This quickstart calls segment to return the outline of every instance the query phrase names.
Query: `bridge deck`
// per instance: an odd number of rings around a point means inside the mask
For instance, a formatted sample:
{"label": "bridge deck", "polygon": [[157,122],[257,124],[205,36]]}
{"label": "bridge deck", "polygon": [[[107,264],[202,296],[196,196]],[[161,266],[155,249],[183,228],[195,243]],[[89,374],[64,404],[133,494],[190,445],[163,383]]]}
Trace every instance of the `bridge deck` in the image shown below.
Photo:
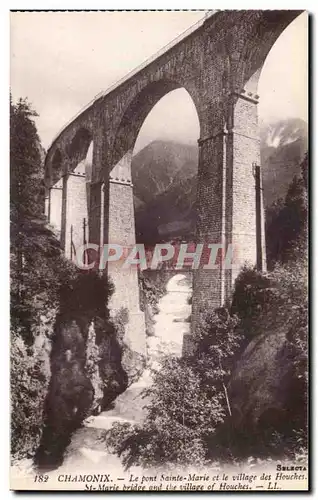
{"label": "bridge deck", "polygon": [[85,106],[65,124],[52,141],[48,149],[49,150],[57,139],[68,126],[85,111],[92,107],[96,101],[106,96],[143,70],[148,66],[177,45],[183,41],[189,36],[202,27],[205,21],[216,14],[220,10],[214,10],[212,11],[207,11],[204,17],[197,22],[167,44],[154,54],[132,70],[105,90],[99,93]]}

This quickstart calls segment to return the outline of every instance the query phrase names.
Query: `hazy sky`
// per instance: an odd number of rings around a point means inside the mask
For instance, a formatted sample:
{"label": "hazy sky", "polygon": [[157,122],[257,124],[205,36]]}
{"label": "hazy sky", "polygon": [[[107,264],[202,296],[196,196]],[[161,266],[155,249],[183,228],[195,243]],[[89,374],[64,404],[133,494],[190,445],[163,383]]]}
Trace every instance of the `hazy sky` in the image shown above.
{"label": "hazy sky", "polygon": [[[54,12],[31,12],[11,13],[11,90],[14,98],[27,97],[40,116],[37,120],[38,131],[44,147],[48,147],[54,137],[65,124],[69,120],[96,95],[107,88],[204,16],[204,12],[187,12]],[[259,110],[260,118],[265,121],[289,117],[299,117],[307,120],[307,74],[307,16],[303,13],[287,28],[274,45],[264,65],[259,86],[260,101]],[[195,108],[187,92],[181,89],[165,96],[153,109],[145,121],[136,144],[137,150],[156,138],[167,138],[191,142],[198,138],[199,130]]]}

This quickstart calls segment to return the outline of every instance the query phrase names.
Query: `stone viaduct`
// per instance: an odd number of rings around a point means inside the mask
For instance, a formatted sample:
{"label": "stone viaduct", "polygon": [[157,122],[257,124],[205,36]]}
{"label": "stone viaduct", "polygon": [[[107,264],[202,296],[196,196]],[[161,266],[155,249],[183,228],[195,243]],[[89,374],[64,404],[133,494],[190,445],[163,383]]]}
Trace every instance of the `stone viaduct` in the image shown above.
{"label": "stone viaduct", "polygon": [[[238,251],[236,269],[225,269],[220,266],[214,270],[197,269],[194,273],[192,310],[193,332],[197,328],[201,315],[209,308],[221,305],[229,295],[239,267],[246,261],[264,268],[265,262],[264,222],[262,215],[257,224],[256,209],[257,200],[253,164],[260,165],[260,147],[257,112],[258,97],[257,90],[259,77],[265,60],[271,48],[281,33],[302,11],[290,10],[213,11],[148,61],[99,96],[66,125],[52,143],[46,156],[45,179],[47,191],[47,213],[50,223],[56,226],[66,255],[71,258],[73,249],[83,244],[83,219],[86,223],[84,232],[85,240],[98,245],[109,242],[130,246],[135,244],[135,232],[131,162],[134,145],[143,122],[155,104],[167,93],[178,88],[185,88],[195,104],[200,125],[197,207],[197,243],[212,243],[233,244]],[[123,307],[129,310],[129,319],[126,328],[126,341],[132,350],[142,354],[145,349],[144,314],[140,311],[137,270],[124,270],[114,264],[108,271],[116,288],[110,306],[114,313]],[[93,149],[91,171],[88,178],[82,163],[91,144]],[[186,339],[190,348],[192,339]]]}

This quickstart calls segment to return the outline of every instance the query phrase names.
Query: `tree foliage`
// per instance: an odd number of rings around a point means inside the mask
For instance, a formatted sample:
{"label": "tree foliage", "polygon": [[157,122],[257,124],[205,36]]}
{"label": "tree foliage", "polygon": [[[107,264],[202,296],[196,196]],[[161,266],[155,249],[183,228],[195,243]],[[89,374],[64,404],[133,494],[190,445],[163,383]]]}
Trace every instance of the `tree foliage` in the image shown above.
{"label": "tree foliage", "polygon": [[[145,468],[194,465],[203,466],[214,460],[238,460],[251,454],[262,457],[270,456],[274,452],[294,455],[306,446],[307,425],[306,400],[308,375],[307,356],[307,274],[303,261],[298,260],[294,264],[278,265],[269,274],[263,274],[252,268],[244,268],[236,280],[231,309],[219,308],[207,314],[196,339],[196,351],[193,356],[184,358],[168,358],[163,361],[159,370],[154,373],[153,384],[144,394],[148,399],[146,420],[141,424],[116,423],[106,437],[107,446],[121,457],[126,467],[141,466]],[[282,349],[288,356],[288,379],[285,411],[289,414],[283,430],[278,422],[266,424],[263,417],[256,428],[248,429],[248,437],[236,428],[227,387],[242,351],[254,336],[273,333],[273,328],[285,328],[286,339]]]}
{"label": "tree foliage", "polygon": [[[19,99],[16,105],[10,100],[10,218],[11,240],[10,245],[11,267],[11,308],[12,328],[15,333],[19,333],[27,344],[31,346],[34,340],[32,329],[38,320],[38,312],[48,307],[56,307],[57,295],[57,281],[61,265],[59,244],[47,226],[44,216],[44,195],[42,150],[34,121],[35,113],[26,99]],[[56,265],[50,266],[51,261]]]}
{"label": "tree foliage", "polygon": [[154,315],[159,313],[158,304],[160,299],[164,294],[166,290],[166,273],[162,271],[158,273],[153,271],[149,272],[145,271],[140,271],[138,276],[140,296],[140,307],[145,315],[146,334],[149,336],[154,336],[154,323],[155,325]]}
{"label": "tree foliage", "polygon": [[276,262],[285,263],[300,257],[305,252],[307,241],[308,198],[308,154],[306,154],[300,166],[301,173],[294,177],[288,189],[285,200],[278,200],[267,210],[266,219],[266,228],[267,256],[269,267],[272,269]]}
{"label": "tree foliage", "polygon": [[18,456],[27,454],[32,455],[39,443],[44,417],[44,404],[50,376],[49,352],[57,301],[56,290],[57,286],[57,272],[47,266],[47,258],[56,259],[59,254],[59,247],[53,235],[45,225],[43,214],[44,194],[42,181],[43,173],[42,152],[35,124],[33,120],[36,115],[25,98],[14,104],[10,99],[10,230],[11,234],[10,249],[11,284],[11,432],[12,454]]}
{"label": "tree foliage", "polygon": [[44,417],[44,404],[48,387],[48,382],[50,375],[50,369],[48,365],[48,352],[46,360],[44,353],[39,349],[34,346],[28,348],[23,340],[20,336],[16,335],[11,340],[11,450],[12,456],[17,457],[32,456],[40,442]]}
{"label": "tree foliage", "polygon": [[[44,215],[43,152],[34,121],[36,114],[26,99],[21,99],[16,103],[10,102],[11,182],[10,216],[11,235],[11,355],[12,453],[16,456],[33,455],[40,445],[44,457],[48,453],[62,455],[72,432],[91,408],[97,384],[100,392],[99,398],[108,400],[115,397],[126,385],[120,362],[121,352],[117,342],[115,328],[110,319],[107,307],[108,299],[113,290],[105,274],[101,274],[96,270],[86,271],[80,270],[64,257],[60,244],[48,225]],[[87,333],[94,324],[94,339]],[[96,382],[93,389],[91,378]],[[87,336],[90,344],[87,349]],[[92,361],[96,369],[92,370]]]}
{"label": "tree foliage", "polygon": [[[308,362],[308,281],[306,259],[302,257],[283,265],[278,263],[270,273],[263,274],[251,268],[243,269],[237,279],[233,297],[232,309],[240,318],[239,329],[246,339],[246,345],[253,339],[253,348],[248,347],[251,359],[254,347],[260,354],[263,348],[264,358],[269,347],[265,338],[274,339],[275,333],[280,339],[276,345],[275,357],[278,373],[266,373],[275,381],[271,390],[273,407],[260,416],[259,423],[252,429],[245,429],[244,439],[239,440],[237,435],[232,436],[232,443],[236,444],[236,453],[244,453],[251,454],[251,450],[264,454],[288,455],[292,456],[307,446]],[[281,390],[280,401],[276,400],[279,390]],[[256,373],[255,378],[256,389],[259,382]],[[241,398],[249,394],[248,387]],[[245,369],[249,371],[249,365],[245,362]],[[265,375],[267,369],[264,360]]]}
{"label": "tree foliage", "polygon": [[[34,122],[34,117],[38,116],[26,99],[19,99],[15,105],[10,99],[10,185],[11,191],[10,195],[11,209],[11,220],[13,224],[20,224],[22,228],[26,220],[42,216],[44,207],[44,196],[42,150],[35,123]],[[13,236],[18,234],[14,231]]]}
{"label": "tree foliage", "polygon": [[146,405],[147,416],[142,425],[115,424],[107,436],[107,445],[121,456],[125,466],[139,465],[146,468],[173,465],[183,466],[189,464],[201,465],[209,458],[210,454],[207,444],[218,428],[229,415],[229,407],[225,385],[229,374],[228,370],[229,358],[233,356],[239,344],[237,336],[233,331],[237,323],[237,318],[230,316],[227,310],[222,309],[208,316],[202,326],[197,351],[192,357],[182,358],[165,358],[161,363],[160,368],[153,373],[153,384],[144,394],[150,402]]}

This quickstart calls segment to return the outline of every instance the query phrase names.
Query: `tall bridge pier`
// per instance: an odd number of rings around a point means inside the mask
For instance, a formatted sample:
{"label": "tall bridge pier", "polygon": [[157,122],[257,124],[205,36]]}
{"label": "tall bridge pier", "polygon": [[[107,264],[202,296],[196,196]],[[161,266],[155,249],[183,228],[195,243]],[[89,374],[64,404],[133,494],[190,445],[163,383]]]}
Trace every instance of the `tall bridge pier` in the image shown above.
{"label": "tall bridge pier", "polygon": [[[214,11],[141,66],[99,96],[66,125],[53,142],[47,153],[45,179],[47,190],[47,210],[50,222],[57,227],[66,256],[72,256],[71,234],[76,247],[82,240],[83,218],[87,219],[87,239],[98,246],[107,243],[117,243],[124,246],[135,245],[135,235],[131,165],[132,151],[141,126],[154,105],[167,93],[178,88],[184,88],[192,98],[198,114],[200,126],[197,206],[197,243],[231,245],[234,251],[234,266],[228,270],[221,265],[216,269],[196,269],[194,275],[192,317],[192,336],[199,329],[202,317],[209,309],[220,306],[230,296],[236,276],[244,263],[255,264],[264,269],[266,264],[262,199],[258,199],[260,218],[256,213],[255,165],[260,165],[260,144],[257,111],[258,98],[257,87],[261,69],[271,48],[284,29],[299,15],[302,11]],[[124,309],[128,312],[125,341],[134,352],[143,354],[145,350],[144,319],[139,307],[139,289],[136,269],[123,269],[116,263],[106,269],[116,286],[110,305],[113,315]],[[80,168],[91,144],[93,148],[93,161],[89,181]],[[191,351],[190,338],[186,350]]]}

